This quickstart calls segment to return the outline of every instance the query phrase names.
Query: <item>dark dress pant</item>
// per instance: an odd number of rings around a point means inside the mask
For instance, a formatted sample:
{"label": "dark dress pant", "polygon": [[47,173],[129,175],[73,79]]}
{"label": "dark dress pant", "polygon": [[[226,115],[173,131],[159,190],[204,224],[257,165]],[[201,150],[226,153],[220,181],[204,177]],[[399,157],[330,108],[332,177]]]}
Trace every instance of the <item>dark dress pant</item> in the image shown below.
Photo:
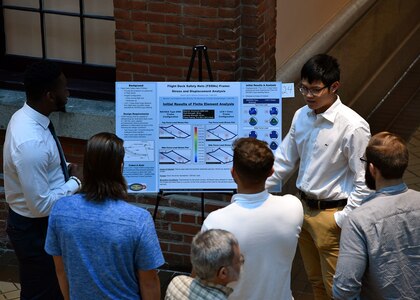
{"label": "dark dress pant", "polygon": [[55,272],[55,268],[52,256],[48,255],[44,249],[45,242],[48,225],[48,217],[38,218],[30,218],[19,215],[9,208],[9,213],[7,223],[7,233],[17,256],[19,264],[19,268],[21,289],[21,299],[25,300],[40,299],[50,300],[63,299],[59,286],[58,280]]}

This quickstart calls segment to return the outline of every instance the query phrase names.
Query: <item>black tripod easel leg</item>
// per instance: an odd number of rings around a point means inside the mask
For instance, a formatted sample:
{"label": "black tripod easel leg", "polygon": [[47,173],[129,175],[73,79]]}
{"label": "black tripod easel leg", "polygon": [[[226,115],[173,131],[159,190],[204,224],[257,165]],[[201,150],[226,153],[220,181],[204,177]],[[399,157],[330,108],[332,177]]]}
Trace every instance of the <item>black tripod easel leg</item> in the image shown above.
{"label": "black tripod easel leg", "polygon": [[204,192],[202,192],[201,195],[201,215],[202,219],[201,224],[203,224],[204,220],[205,211],[205,207]]}
{"label": "black tripod easel leg", "polygon": [[195,47],[193,47],[193,52],[191,58],[188,72],[186,81],[190,81],[192,71],[194,63],[195,57],[197,52],[197,48]]}
{"label": "black tripod easel leg", "polygon": [[153,220],[155,221],[157,214],[160,202],[161,199],[163,195],[163,191],[161,190],[159,190],[158,194],[157,194],[155,206],[153,214]]}
{"label": "black tripod easel leg", "polygon": [[213,81],[213,78],[211,70],[209,58],[208,59],[207,47],[204,45],[197,45],[193,47],[193,51],[190,62],[189,69],[187,75],[186,81],[190,81],[191,76],[194,63],[195,57],[198,51],[198,71],[199,81],[202,81],[203,78],[202,73],[202,58],[204,53],[204,55],[205,60],[209,78],[210,81]]}
{"label": "black tripod easel leg", "polygon": [[211,81],[213,81],[213,78],[210,64],[208,55],[206,46],[204,50],[204,55],[206,63],[209,79]]}

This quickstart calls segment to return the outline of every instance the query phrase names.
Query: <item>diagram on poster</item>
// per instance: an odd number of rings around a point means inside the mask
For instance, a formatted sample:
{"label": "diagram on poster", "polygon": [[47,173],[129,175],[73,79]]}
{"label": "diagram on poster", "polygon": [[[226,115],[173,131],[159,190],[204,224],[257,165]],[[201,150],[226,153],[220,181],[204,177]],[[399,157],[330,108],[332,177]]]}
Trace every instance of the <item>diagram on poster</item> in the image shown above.
{"label": "diagram on poster", "polygon": [[279,82],[116,82],[116,133],[123,139],[126,152],[124,174],[131,192],[156,192],[160,190],[187,191],[215,191],[234,190],[236,186],[230,174],[233,158],[232,144],[238,137],[253,137],[266,141],[273,151],[277,149],[281,140],[281,104],[282,94],[290,93],[290,88],[284,89]]}

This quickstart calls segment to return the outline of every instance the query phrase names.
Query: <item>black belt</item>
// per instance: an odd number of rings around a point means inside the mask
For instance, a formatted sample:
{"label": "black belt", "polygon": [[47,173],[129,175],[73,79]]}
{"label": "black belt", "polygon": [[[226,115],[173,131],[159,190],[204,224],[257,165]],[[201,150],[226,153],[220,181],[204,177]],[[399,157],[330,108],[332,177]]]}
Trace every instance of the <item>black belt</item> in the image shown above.
{"label": "black belt", "polygon": [[301,200],[305,202],[308,207],[312,209],[319,209],[321,210],[331,208],[344,207],[347,203],[347,199],[331,200],[320,200],[308,198],[306,194],[304,192],[300,191],[299,191],[299,193]]}

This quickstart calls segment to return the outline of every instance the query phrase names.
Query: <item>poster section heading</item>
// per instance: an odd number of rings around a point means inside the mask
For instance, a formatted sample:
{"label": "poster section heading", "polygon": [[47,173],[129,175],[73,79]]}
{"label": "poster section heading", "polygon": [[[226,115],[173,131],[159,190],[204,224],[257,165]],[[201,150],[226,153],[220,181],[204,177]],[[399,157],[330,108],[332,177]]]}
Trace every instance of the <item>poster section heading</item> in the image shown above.
{"label": "poster section heading", "polygon": [[234,190],[236,186],[230,174],[233,157],[232,144],[238,137],[254,137],[267,142],[274,152],[281,142],[281,123],[282,82],[116,82],[116,134],[124,140],[125,152],[124,173],[130,192],[156,192],[160,190],[201,191],[213,191]]}

